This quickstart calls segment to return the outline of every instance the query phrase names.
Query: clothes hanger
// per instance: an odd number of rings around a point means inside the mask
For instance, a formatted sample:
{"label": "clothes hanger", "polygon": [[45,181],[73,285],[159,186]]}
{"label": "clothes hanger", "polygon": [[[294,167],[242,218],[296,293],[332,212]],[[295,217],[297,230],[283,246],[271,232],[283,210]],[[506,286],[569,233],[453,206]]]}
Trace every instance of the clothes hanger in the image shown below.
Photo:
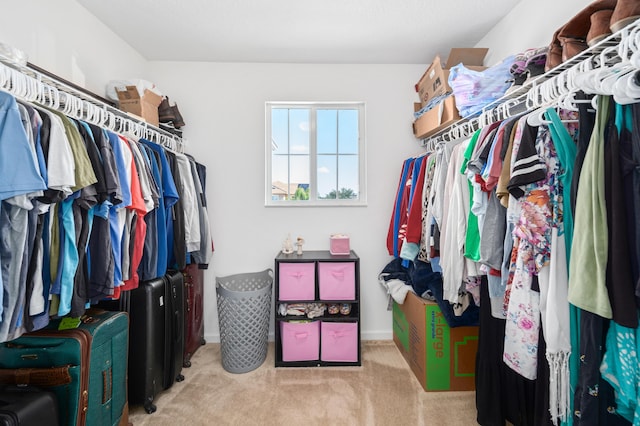
{"label": "clothes hanger", "polygon": [[626,71],[619,76],[613,83],[611,87],[612,94],[616,103],[623,105],[634,103],[640,99],[640,91],[638,69],[640,66],[640,44],[640,30],[636,27],[630,36],[621,43],[620,54],[624,58],[629,58],[625,62],[629,64]]}
{"label": "clothes hanger", "polygon": [[526,109],[530,111],[536,109],[542,105],[541,99],[540,88],[539,84],[534,83],[531,89],[527,93],[525,103]]}
{"label": "clothes hanger", "polygon": [[27,94],[26,92],[27,88],[26,81],[26,76],[11,68],[9,76],[11,90],[15,95],[15,96],[25,100]]}
{"label": "clothes hanger", "polygon": [[640,99],[640,87],[638,78],[640,77],[638,69],[632,68],[613,82],[611,86],[611,91],[616,103],[623,105],[635,103]]}
{"label": "clothes hanger", "polygon": [[83,108],[81,112],[82,116],[82,121],[84,121],[88,123],[95,124],[95,116],[94,105],[89,103],[83,104]]}
{"label": "clothes hanger", "polygon": [[38,82],[36,79],[26,76],[25,75],[23,79],[24,85],[24,100],[28,102],[33,102],[37,99],[39,95],[39,91]]}
{"label": "clothes hanger", "polygon": [[9,77],[8,76],[8,68],[4,64],[0,64],[0,87],[2,88],[6,88]]}
{"label": "clothes hanger", "polygon": [[461,136],[462,131],[460,126],[456,125],[455,125],[450,129],[449,136],[451,140],[454,140],[459,139]]}
{"label": "clothes hanger", "polygon": [[540,107],[528,113],[526,121],[528,125],[534,127],[538,127],[542,125],[544,117],[543,118],[544,108]]}
{"label": "clothes hanger", "polygon": [[52,86],[46,85],[46,97],[44,101],[43,105],[52,109],[58,110],[60,107],[60,93],[58,89]]}
{"label": "clothes hanger", "polygon": [[563,97],[559,100],[559,105],[562,109],[574,111],[580,111],[577,107],[578,104],[588,103],[591,104],[593,100],[589,99],[581,100],[575,98],[577,91],[574,91],[569,93]]}
{"label": "clothes hanger", "polygon": [[581,79],[582,83],[582,90],[586,93],[605,95],[611,95],[610,90],[610,79],[606,83],[607,85],[603,86],[602,83],[607,77],[618,75],[622,71],[628,68],[629,62],[618,56],[618,46],[611,46],[604,49],[594,60],[598,63],[598,67],[586,71]]}
{"label": "clothes hanger", "polygon": [[41,81],[38,81],[37,93],[35,98],[33,102],[38,104],[40,105],[44,105],[47,101],[48,95],[47,95],[50,91],[48,86],[44,85]]}

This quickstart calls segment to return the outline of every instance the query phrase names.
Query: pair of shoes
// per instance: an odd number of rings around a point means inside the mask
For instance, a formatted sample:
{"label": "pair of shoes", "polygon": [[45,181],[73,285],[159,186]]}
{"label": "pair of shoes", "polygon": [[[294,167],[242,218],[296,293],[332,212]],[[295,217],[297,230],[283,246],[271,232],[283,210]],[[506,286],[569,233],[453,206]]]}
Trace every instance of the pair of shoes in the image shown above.
{"label": "pair of shoes", "polygon": [[617,4],[617,0],[596,0],[581,11],[563,26],[558,35],[563,48],[562,55],[563,62],[575,56],[611,33],[608,25],[612,14]]}
{"label": "pair of shoes", "polygon": [[593,13],[590,18],[590,29],[586,37],[587,45],[593,46],[609,35],[620,30],[640,18],[640,2],[636,0],[618,0],[613,9],[608,9],[599,10]]}
{"label": "pair of shoes", "polygon": [[640,3],[636,0],[618,0],[618,4],[616,6],[610,19],[609,27],[612,32],[616,32],[640,18]]}
{"label": "pair of shoes", "polygon": [[548,49],[547,56],[545,64],[545,72],[549,71],[562,63],[562,46],[558,38],[558,35],[561,29],[560,27],[554,34],[551,42]]}
{"label": "pair of shoes", "polygon": [[158,108],[159,122],[164,123],[172,123],[174,128],[179,128],[185,125],[183,118],[176,104],[171,105],[168,97],[163,97],[162,101]]}
{"label": "pair of shoes", "polygon": [[181,115],[179,110],[177,104],[175,104],[171,107],[174,118],[172,121],[175,128],[180,128],[184,126],[185,124],[182,115]]}
{"label": "pair of shoes", "polygon": [[[549,46],[549,52],[545,66],[545,72],[549,70],[577,55],[602,39],[611,34],[609,26],[613,14],[618,4],[618,0],[596,0],[580,11],[572,18],[554,33],[552,40]],[[620,4],[629,1],[633,1],[637,3],[637,0],[620,0]]]}
{"label": "pair of shoes", "polygon": [[168,97],[163,97],[162,101],[158,107],[159,121],[165,123],[172,122],[175,118],[172,107],[170,105]]}

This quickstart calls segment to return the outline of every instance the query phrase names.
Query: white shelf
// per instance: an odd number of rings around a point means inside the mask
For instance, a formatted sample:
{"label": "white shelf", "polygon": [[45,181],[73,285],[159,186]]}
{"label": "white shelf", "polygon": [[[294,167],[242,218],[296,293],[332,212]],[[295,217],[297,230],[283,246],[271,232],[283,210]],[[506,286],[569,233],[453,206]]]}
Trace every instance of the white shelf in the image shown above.
{"label": "white shelf", "polygon": [[[528,99],[535,99],[540,96],[538,91],[542,83],[553,84],[561,78],[565,78],[569,70],[575,67],[583,66],[585,62],[590,62],[593,67],[600,67],[600,55],[605,49],[618,46],[624,38],[640,30],[640,19],[619,31],[606,37],[598,43],[549,71],[526,82],[520,87],[513,89],[502,97],[483,108],[482,112],[475,116],[461,119],[430,136],[422,139],[422,146],[431,145],[435,143],[448,141],[456,138],[469,136],[474,132],[485,126],[531,109],[528,103]],[[609,57],[608,59],[614,61],[621,58]]]}

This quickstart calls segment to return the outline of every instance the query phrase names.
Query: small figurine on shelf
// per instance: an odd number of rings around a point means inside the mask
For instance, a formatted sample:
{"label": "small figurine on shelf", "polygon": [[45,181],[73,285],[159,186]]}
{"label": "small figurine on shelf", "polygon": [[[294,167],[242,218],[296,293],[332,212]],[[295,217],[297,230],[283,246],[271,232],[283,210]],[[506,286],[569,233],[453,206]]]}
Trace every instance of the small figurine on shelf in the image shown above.
{"label": "small figurine on shelf", "polygon": [[302,247],[304,243],[304,239],[302,237],[298,236],[296,242],[297,251],[297,255],[301,255],[303,254]]}
{"label": "small figurine on shelf", "polygon": [[292,254],[293,252],[293,245],[290,236],[290,234],[289,233],[287,237],[284,241],[282,247],[282,253],[285,254]]}

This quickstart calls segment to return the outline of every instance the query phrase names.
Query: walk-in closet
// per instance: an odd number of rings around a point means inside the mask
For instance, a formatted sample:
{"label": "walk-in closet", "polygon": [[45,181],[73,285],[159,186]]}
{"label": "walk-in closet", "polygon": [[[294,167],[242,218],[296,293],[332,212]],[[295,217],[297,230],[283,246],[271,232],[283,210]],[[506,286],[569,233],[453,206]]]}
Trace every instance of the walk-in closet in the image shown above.
{"label": "walk-in closet", "polygon": [[640,288],[640,0],[522,0],[390,1],[126,0],[25,0],[6,4],[0,17],[0,423],[11,425],[278,425],[609,426],[640,425],[640,341],[638,315]]}

